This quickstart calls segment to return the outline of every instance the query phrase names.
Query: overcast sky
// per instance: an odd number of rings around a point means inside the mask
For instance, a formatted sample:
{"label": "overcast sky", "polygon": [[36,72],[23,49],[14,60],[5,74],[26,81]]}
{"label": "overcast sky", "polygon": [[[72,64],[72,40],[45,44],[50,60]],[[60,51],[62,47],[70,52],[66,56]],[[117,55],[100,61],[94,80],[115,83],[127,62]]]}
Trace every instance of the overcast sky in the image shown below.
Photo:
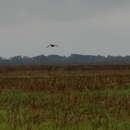
{"label": "overcast sky", "polygon": [[[18,55],[35,56],[40,54],[44,54],[46,55],[50,54],[69,55],[72,53],[84,54],[97,55],[130,55],[130,0],[0,0],[0,56],[5,57],[10,57]],[[61,41],[59,48],[46,48],[47,41]]]}

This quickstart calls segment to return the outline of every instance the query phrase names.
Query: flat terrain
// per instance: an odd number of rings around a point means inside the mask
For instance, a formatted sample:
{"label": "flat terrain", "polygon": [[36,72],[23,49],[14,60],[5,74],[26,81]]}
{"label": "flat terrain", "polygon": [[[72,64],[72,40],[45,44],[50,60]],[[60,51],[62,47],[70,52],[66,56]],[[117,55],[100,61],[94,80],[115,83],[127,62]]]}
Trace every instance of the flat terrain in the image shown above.
{"label": "flat terrain", "polygon": [[1,65],[0,68],[0,130],[65,130],[130,130],[130,64],[113,64],[107,65],[103,64],[94,65],[29,65]]}

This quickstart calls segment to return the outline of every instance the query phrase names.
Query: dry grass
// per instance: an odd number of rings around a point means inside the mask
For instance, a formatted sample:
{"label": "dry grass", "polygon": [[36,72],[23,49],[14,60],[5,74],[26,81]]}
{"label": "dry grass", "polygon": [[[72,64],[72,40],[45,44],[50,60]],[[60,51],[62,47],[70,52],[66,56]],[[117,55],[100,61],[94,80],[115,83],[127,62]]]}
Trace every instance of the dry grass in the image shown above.
{"label": "dry grass", "polygon": [[[40,65],[41,66],[33,66],[30,70],[29,66],[5,66],[3,70],[0,74],[0,129],[5,130],[44,130],[62,130],[60,129],[69,130],[129,130],[130,128],[130,75],[130,69],[129,65],[112,65],[104,66],[100,65],[92,66],[89,65],[77,66],[59,66],[58,67],[50,66],[49,67]],[[2,70],[1,66],[0,70]]]}

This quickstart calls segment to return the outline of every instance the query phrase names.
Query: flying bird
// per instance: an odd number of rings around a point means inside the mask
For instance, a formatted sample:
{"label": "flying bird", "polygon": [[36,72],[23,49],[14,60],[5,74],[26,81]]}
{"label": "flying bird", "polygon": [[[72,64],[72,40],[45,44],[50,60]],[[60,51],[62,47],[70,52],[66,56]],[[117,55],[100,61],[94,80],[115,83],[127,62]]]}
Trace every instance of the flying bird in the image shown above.
{"label": "flying bird", "polygon": [[49,44],[45,47],[47,48],[51,47],[52,48],[59,47],[58,43],[62,43],[59,41],[51,41],[47,43]]}
{"label": "flying bird", "polygon": [[53,47],[51,48],[55,47],[59,47],[58,46],[57,44],[49,44],[46,48]]}

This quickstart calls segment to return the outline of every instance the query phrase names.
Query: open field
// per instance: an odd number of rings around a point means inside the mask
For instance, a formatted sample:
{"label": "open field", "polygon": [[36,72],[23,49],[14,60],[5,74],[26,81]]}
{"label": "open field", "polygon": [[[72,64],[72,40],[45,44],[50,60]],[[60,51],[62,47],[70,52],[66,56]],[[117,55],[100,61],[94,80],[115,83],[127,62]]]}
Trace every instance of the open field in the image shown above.
{"label": "open field", "polygon": [[0,68],[0,130],[130,130],[130,65],[126,64],[100,65],[93,64],[93,65],[31,65],[1,65]]}

